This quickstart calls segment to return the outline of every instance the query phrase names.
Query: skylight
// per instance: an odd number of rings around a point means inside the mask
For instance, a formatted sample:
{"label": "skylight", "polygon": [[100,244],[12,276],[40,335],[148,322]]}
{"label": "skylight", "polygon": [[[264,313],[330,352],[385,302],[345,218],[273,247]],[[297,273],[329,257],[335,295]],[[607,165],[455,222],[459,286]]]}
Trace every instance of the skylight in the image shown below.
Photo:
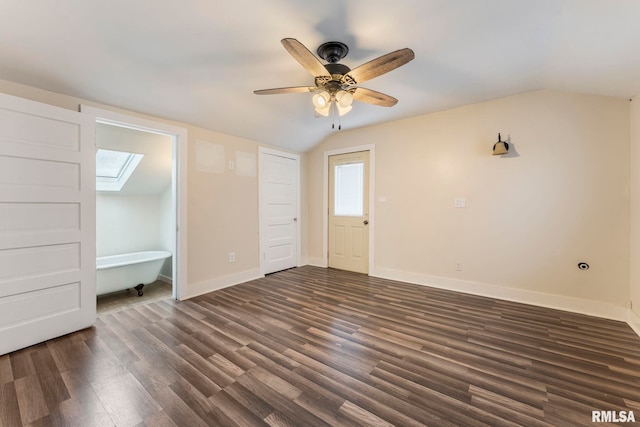
{"label": "skylight", "polygon": [[126,152],[98,149],[96,153],[96,190],[101,191],[120,191],[142,159],[144,155]]}

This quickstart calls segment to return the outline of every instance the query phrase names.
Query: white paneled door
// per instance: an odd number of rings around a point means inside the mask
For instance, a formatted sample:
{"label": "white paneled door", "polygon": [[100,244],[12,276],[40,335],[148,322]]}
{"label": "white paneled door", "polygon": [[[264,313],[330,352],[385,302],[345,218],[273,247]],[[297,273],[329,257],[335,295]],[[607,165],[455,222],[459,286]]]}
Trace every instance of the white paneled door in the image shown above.
{"label": "white paneled door", "polygon": [[95,172],[94,119],[87,115],[6,95],[0,93],[0,355],[91,326],[96,316],[95,265]]}
{"label": "white paneled door", "polygon": [[299,195],[299,157],[291,154],[260,148],[259,175],[260,226],[261,274],[267,274],[298,266],[299,236]]}
{"label": "white paneled door", "polygon": [[329,207],[328,226],[329,236],[328,267],[368,274],[369,256],[369,151],[358,152],[329,156]]}

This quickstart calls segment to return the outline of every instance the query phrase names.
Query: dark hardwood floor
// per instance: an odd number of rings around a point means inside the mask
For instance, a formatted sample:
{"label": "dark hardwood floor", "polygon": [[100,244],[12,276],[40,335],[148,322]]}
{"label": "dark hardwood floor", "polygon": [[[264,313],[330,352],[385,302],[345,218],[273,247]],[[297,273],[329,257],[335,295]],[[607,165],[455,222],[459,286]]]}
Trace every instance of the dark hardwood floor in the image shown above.
{"label": "dark hardwood floor", "polygon": [[254,426],[262,425],[295,426],[409,426],[426,425],[551,426],[591,425],[591,410],[632,411],[640,419],[640,339],[625,323],[373,278],[357,274],[305,266],[181,302],[165,299],[101,313],[93,328],[0,357],[0,425],[5,426]]}

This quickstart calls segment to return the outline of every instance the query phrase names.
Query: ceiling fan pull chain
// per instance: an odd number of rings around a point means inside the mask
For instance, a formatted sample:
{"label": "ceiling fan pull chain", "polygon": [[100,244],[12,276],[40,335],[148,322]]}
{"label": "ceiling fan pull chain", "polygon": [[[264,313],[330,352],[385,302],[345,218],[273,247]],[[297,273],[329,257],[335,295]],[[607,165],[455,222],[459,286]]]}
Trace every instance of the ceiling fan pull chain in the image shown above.
{"label": "ceiling fan pull chain", "polygon": [[330,108],[330,112],[332,120],[332,129],[335,129],[335,124],[336,108],[335,101],[334,103],[333,96],[331,101]]}

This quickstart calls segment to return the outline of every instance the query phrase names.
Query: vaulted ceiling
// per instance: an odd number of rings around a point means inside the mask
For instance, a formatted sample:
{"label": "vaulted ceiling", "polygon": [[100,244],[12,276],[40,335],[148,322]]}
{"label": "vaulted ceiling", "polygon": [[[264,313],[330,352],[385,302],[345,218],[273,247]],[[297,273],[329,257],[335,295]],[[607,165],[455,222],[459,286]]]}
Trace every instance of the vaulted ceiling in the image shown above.
{"label": "vaulted ceiling", "polygon": [[214,2],[210,0],[41,1],[5,1],[0,4],[0,78],[193,125],[297,151],[305,152],[332,133],[331,119],[315,119],[309,93],[266,96],[255,96],[252,90],[276,87],[313,85],[313,77],[285,51],[279,40],[293,36],[315,53],[320,43],[335,40],[348,44],[349,52],[342,62],[352,68],[394,50],[409,46],[415,53],[415,60],[362,86],[399,98],[398,105],[388,108],[354,102],[354,109],[340,120],[344,130],[404,118],[536,89],[553,89],[628,98],[640,93],[640,1],[636,0],[342,0],[309,1],[291,0]]}
{"label": "vaulted ceiling", "polygon": [[97,123],[96,128],[96,148],[138,154],[144,156],[120,191],[103,193],[101,194],[134,195],[158,195],[170,188],[172,176],[172,147],[173,139],[166,135],[140,131],[122,127]]}

